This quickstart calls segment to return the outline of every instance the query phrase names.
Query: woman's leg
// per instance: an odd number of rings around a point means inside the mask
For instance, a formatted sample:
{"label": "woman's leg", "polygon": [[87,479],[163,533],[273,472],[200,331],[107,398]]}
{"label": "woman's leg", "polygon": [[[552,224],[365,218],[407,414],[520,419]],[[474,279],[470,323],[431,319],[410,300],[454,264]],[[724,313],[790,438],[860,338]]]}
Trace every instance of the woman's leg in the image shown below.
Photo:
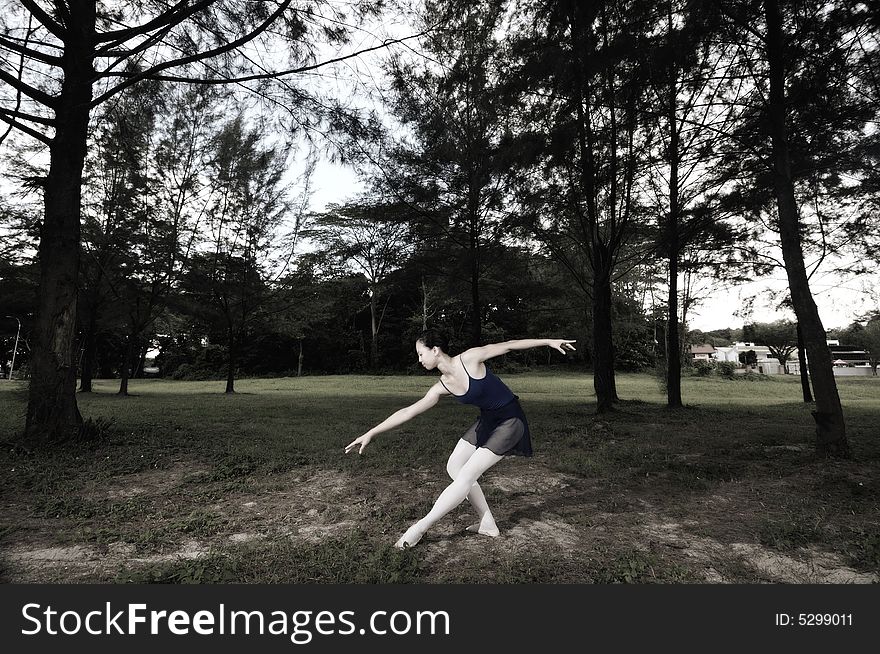
{"label": "woman's leg", "polygon": [[456,479],[442,492],[427,515],[409,528],[396,544],[396,547],[414,546],[422,537],[425,532],[445,515],[457,506],[467,497],[476,481],[484,472],[504,458],[483,447],[476,449],[461,468]]}
{"label": "woman's leg", "polygon": [[[480,533],[492,537],[499,536],[499,531],[479,483],[474,483],[466,498],[477,513],[480,521],[466,528],[469,531]],[[477,448],[466,440],[460,439],[449,458],[446,469],[452,480],[456,479],[461,469]]]}

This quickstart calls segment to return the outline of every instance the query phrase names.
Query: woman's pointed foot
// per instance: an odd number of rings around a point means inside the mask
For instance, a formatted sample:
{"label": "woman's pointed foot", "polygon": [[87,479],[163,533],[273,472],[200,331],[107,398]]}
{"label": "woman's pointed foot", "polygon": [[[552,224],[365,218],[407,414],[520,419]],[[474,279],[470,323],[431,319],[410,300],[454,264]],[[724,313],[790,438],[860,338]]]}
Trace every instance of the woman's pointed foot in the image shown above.
{"label": "woman's pointed foot", "polygon": [[419,530],[416,525],[411,526],[395,544],[395,547],[399,549],[405,549],[415,547],[420,541],[424,533]]}
{"label": "woman's pointed foot", "polygon": [[500,535],[500,531],[494,523],[485,525],[481,522],[466,527],[466,531],[481,534],[492,538],[496,538]]}

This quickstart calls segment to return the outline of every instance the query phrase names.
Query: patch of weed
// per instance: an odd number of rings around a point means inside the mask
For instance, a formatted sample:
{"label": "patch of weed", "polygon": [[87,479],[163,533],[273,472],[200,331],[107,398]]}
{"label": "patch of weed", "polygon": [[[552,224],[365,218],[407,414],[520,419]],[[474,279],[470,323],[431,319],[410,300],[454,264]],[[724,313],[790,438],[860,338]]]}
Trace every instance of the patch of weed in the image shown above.
{"label": "patch of weed", "polygon": [[875,526],[867,528],[851,528],[849,536],[850,557],[852,564],[874,571],[880,571],[880,528]]}
{"label": "patch of weed", "polygon": [[284,539],[244,546],[224,552],[217,551],[194,560],[181,560],[126,569],[117,576],[116,582],[135,583],[331,583],[402,584],[420,581],[421,564],[414,550],[401,551],[387,545],[379,546],[360,530],[342,537],[329,539],[319,544],[303,544]]}
{"label": "patch of weed", "polygon": [[613,555],[609,560],[598,562],[594,567],[591,575],[595,583],[608,584],[659,583],[676,583],[694,581],[695,577],[689,570],[676,563],[662,560],[652,553],[634,549],[628,549]]}
{"label": "patch of weed", "polygon": [[821,525],[821,518],[818,520],[804,514],[788,513],[777,519],[771,519],[765,520],[758,530],[759,540],[762,544],[780,551],[792,551],[805,546],[811,543],[822,542],[826,539],[826,531]]}

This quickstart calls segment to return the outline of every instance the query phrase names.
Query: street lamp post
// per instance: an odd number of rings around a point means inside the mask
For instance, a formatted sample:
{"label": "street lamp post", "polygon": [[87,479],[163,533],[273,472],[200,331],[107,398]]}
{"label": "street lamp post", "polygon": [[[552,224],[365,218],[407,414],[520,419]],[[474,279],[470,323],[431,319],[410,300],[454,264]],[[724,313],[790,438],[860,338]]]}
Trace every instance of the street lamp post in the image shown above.
{"label": "street lamp post", "polygon": [[16,320],[18,324],[18,327],[15,340],[13,354],[9,372],[8,380],[11,381],[14,369],[15,358],[16,356],[21,324],[19,319],[13,316],[7,316],[7,318],[11,318]]}

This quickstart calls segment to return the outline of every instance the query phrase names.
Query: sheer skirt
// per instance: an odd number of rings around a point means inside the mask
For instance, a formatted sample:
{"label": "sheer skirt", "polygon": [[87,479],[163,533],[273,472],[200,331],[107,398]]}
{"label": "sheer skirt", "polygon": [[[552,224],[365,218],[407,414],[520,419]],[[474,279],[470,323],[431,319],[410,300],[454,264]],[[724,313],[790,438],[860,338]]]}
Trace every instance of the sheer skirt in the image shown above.
{"label": "sheer skirt", "polygon": [[532,449],[528,423],[517,400],[497,410],[482,410],[480,416],[461,438],[476,447],[484,447],[498,455],[509,455],[532,456]]}

